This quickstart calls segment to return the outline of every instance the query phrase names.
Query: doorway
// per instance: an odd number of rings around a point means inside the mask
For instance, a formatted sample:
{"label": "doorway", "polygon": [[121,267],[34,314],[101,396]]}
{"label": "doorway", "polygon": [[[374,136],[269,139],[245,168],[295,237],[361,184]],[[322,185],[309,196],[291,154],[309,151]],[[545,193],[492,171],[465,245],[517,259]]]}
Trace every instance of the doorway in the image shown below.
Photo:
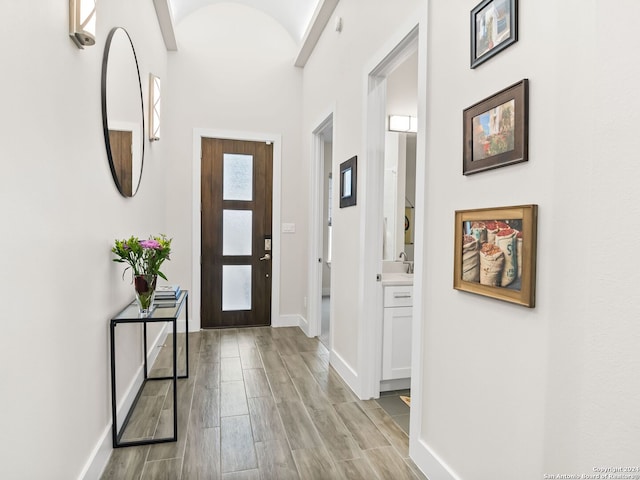
{"label": "doorway", "polygon": [[273,178],[273,148],[271,142],[260,142],[210,138],[201,139],[201,287],[200,318],[202,328],[236,327],[266,325],[271,325],[272,198]]}
{"label": "doorway", "polygon": [[321,301],[322,305],[320,334],[319,339],[327,349],[331,349],[330,328],[331,282],[332,219],[333,184],[332,165],[332,140],[330,131],[323,134],[324,153],[322,161],[323,167],[322,187],[323,199],[322,246],[323,255],[322,270],[322,282]]}
{"label": "doorway", "polygon": [[332,239],[333,183],[332,169],[333,165],[333,114],[329,114],[313,132],[313,142],[314,150],[313,163],[313,194],[312,208],[313,212],[312,235],[312,249],[310,269],[309,295],[310,301],[310,321],[307,335],[312,336],[318,336],[320,340],[327,349],[331,351],[331,273]]}
{"label": "doorway", "polygon": [[[383,299],[382,279],[383,267],[382,255],[384,248],[384,200],[380,192],[384,191],[385,147],[385,140],[388,127],[387,110],[387,90],[388,76],[418,51],[419,27],[415,26],[412,30],[385,53],[370,71],[368,78],[367,107],[367,171],[365,179],[365,192],[362,237],[363,241],[361,271],[361,299]],[[362,371],[361,398],[379,398],[381,389],[383,336],[383,302],[363,301],[361,303],[361,314],[359,328],[359,364],[369,366]],[[415,338],[417,331],[411,333],[409,338]],[[412,378],[414,363],[412,354]],[[411,325],[417,323],[411,320]]]}

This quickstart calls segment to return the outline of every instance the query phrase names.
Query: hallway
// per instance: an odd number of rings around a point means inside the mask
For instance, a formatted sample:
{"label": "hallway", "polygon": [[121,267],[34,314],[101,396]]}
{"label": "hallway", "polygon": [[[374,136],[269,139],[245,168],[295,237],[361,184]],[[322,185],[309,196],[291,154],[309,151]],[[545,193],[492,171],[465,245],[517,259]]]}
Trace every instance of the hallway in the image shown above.
{"label": "hallway", "polygon": [[[320,480],[339,479],[425,479],[408,457],[408,437],[374,400],[360,401],[329,365],[329,352],[316,338],[308,339],[298,327],[277,328],[262,327],[245,329],[207,330],[190,334],[190,379],[178,380],[178,442],[158,445],[115,449],[102,477],[103,480],[140,479],[266,479],[316,479]],[[167,347],[156,361],[156,368],[166,368]],[[165,396],[169,389],[155,388],[148,394]]]}

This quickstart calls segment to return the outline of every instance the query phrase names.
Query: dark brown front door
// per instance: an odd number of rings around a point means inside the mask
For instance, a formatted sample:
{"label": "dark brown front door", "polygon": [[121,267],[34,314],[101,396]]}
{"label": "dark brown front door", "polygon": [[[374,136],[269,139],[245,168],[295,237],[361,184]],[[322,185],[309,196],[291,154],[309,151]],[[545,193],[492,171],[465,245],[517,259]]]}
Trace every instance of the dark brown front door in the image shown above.
{"label": "dark brown front door", "polygon": [[123,195],[129,197],[133,196],[133,185],[132,180],[133,164],[132,147],[133,135],[132,131],[109,130],[109,143],[111,148],[113,165],[118,179],[120,183],[120,190]]}
{"label": "dark brown front door", "polygon": [[271,254],[272,194],[272,145],[268,143],[202,138],[201,176],[202,224],[201,243],[201,299],[201,325],[205,328],[271,325]]}

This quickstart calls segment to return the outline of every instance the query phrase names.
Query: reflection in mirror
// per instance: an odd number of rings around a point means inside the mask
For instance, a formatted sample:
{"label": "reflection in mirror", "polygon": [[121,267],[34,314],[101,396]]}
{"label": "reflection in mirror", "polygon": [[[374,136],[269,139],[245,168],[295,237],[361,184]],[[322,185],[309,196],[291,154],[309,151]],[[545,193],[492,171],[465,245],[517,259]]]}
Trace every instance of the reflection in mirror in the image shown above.
{"label": "reflection in mirror", "polygon": [[399,259],[400,252],[404,252],[408,260],[413,260],[413,226],[415,199],[416,143],[416,134],[410,133],[386,132],[385,141],[384,199],[383,203],[384,223],[383,250],[383,260],[395,261]]}
{"label": "reflection in mirror", "polygon": [[102,110],[104,135],[107,154],[115,184],[122,195],[131,198],[137,192],[142,174],[144,151],[144,115],[141,84],[137,60],[132,41],[126,30],[120,27],[115,27],[110,32],[106,41],[102,67]]}

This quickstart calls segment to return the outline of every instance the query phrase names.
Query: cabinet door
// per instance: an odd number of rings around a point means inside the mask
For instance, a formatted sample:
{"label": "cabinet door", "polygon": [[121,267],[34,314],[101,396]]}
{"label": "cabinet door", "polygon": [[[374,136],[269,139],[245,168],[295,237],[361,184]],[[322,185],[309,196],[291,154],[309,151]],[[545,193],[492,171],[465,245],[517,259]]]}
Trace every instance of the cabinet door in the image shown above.
{"label": "cabinet door", "polygon": [[392,308],[384,308],[383,336],[382,375],[382,380],[388,380],[406,378],[411,377],[411,341],[412,307],[396,307]]}

